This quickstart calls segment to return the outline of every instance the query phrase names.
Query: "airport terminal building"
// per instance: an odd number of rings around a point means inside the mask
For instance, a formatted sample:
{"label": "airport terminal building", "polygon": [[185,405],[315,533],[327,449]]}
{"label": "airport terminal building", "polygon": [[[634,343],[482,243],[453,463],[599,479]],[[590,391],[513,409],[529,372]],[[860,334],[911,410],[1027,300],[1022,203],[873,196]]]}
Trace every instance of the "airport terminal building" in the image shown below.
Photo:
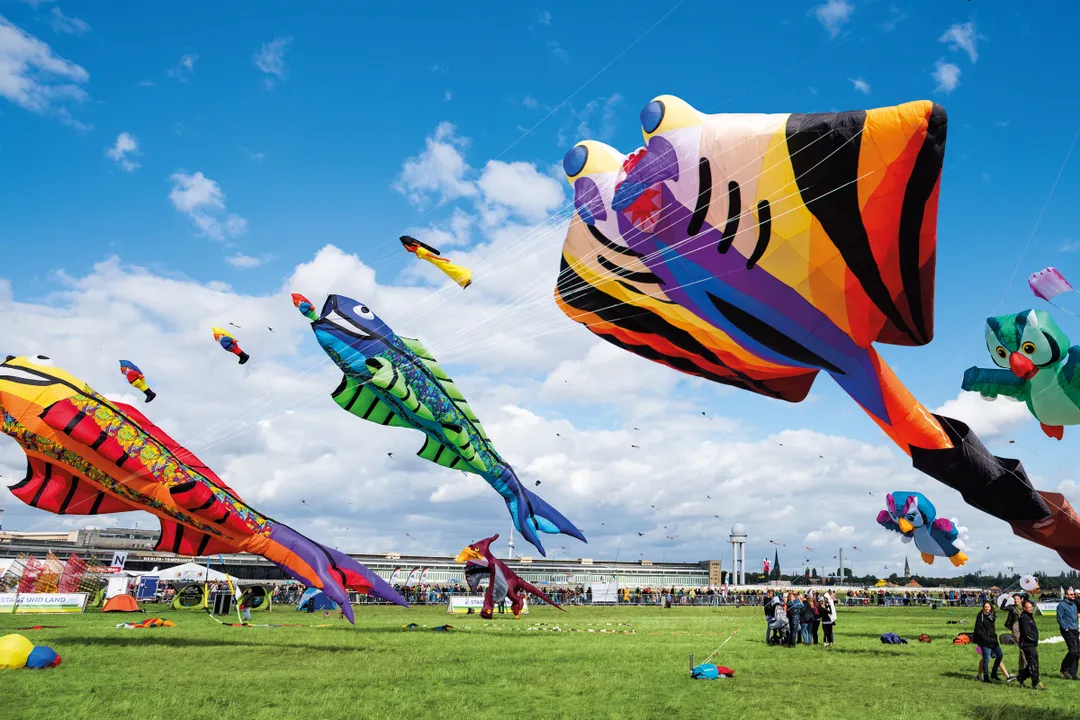
{"label": "airport terminal building", "polygon": [[[656,562],[644,559],[632,562],[588,559],[551,559],[524,556],[506,560],[507,564],[525,580],[539,586],[587,586],[609,581],[616,575],[622,588],[702,588],[721,585],[724,579],[720,560],[707,560],[694,563]],[[127,552],[125,569],[140,572],[187,562],[206,563],[206,558],[195,558],[152,550],[158,539],[158,531],[132,528],[111,528],[50,532],[0,532],[0,560],[31,555],[42,557],[51,552],[63,562],[72,554],[96,558],[108,566],[115,552]],[[464,566],[455,562],[453,557],[410,555],[393,552],[371,554],[348,552],[350,556],[389,581],[397,569],[399,579],[415,570],[426,571],[426,584],[439,586],[464,584]],[[210,557],[210,567],[227,573],[240,582],[277,583],[287,579],[279,568],[259,556],[241,554]]]}

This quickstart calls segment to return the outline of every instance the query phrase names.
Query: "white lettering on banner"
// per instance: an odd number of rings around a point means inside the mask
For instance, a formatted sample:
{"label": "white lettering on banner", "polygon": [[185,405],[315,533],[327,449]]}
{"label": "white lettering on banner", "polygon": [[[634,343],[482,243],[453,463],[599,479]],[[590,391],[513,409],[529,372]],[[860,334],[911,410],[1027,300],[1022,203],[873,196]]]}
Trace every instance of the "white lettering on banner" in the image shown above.
{"label": "white lettering on banner", "polygon": [[88,593],[0,593],[0,614],[51,613],[80,613],[84,611],[88,596]]}
{"label": "white lettering on banner", "polygon": [[[484,596],[450,596],[447,613],[465,614],[471,609],[478,614],[484,604]],[[510,613],[510,602],[508,598],[501,604],[505,612]],[[523,603],[522,614],[528,614],[528,601],[523,598]],[[501,606],[497,603],[493,611],[498,613]]]}

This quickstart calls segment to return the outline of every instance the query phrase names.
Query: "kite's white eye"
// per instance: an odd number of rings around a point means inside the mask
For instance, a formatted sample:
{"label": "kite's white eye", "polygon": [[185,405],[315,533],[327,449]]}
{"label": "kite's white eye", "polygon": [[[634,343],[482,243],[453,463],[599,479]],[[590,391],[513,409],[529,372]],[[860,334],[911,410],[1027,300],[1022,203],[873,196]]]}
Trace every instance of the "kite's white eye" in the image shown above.
{"label": "kite's white eye", "polygon": [[54,362],[47,356],[42,355],[38,355],[34,357],[35,364],[52,367]]}

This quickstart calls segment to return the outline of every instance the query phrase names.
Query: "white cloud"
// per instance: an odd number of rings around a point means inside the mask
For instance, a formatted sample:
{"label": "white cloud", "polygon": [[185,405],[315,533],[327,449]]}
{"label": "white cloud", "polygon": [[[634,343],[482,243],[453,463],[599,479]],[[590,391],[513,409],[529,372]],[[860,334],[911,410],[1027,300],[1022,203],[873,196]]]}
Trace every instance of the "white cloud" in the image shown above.
{"label": "white cloud", "polygon": [[554,40],[550,40],[548,44],[551,50],[552,54],[564,63],[569,63],[569,57],[568,53],[561,45],[561,44]]}
{"label": "white cloud", "polygon": [[175,66],[171,68],[167,71],[167,75],[182,83],[187,83],[194,72],[194,66],[199,57],[197,54],[189,53],[183,55]]}
{"label": "white cloud", "polygon": [[889,6],[890,19],[882,23],[881,27],[885,33],[890,33],[895,30],[895,29],[900,22],[907,18],[907,15],[900,10],[897,6]]}
{"label": "white cloud", "polygon": [[935,62],[935,69],[932,73],[932,78],[938,83],[934,92],[943,92],[948,93],[954,90],[960,83],[961,68],[955,64],[945,62],[943,58]]}
{"label": "white cloud", "polygon": [[89,73],[82,67],[56,55],[50,46],[0,16],[0,96],[31,112],[56,116],[62,121],[79,129],[90,129],[87,125],[73,119],[68,105],[84,102],[89,97],[81,85],[89,81]]}
{"label": "white cloud", "polygon": [[538,19],[541,24],[546,25],[551,25],[552,16],[550,12],[546,10],[541,10],[538,14]]}
{"label": "white cloud", "polygon": [[448,102],[452,100],[452,93],[449,89],[444,92],[444,101]]}
{"label": "white cloud", "polygon": [[137,86],[142,87],[153,87],[157,84],[155,82],[148,80],[142,80],[137,83]]}
{"label": "white cloud", "polygon": [[1075,252],[1080,251],[1080,240],[1070,240],[1063,243],[1059,248],[1059,252]]}
{"label": "white cloud", "polygon": [[462,152],[468,145],[468,140],[457,135],[455,126],[448,122],[442,122],[437,127],[433,135],[427,138],[425,150],[417,156],[406,160],[393,187],[418,205],[423,205],[430,195],[438,195],[440,202],[476,195],[476,188],[466,179],[470,171]]}
{"label": "white cloud", "polygon": [[965,422],[983,441],[1002,437],[1012,430],[1033,419],[1025,403],[1001,397],[993,401],[984,400],[978,392],[961,392],[956,398],[946,402],[933,412]]}
{"label": "white cloud", "polygon": [[65,16],[59,7],[53,7],[51,13],[52,16],[51,25],[54,31],[67,34],[82,35],[91,30],[89,24],[78,18]]}
{"label": "white cloud", "polygon": [[489,162],[480,176],[477,185],[488,202],[501,205],[513,211],[529,222],[540,222],[552,211],[565,202],[563,184],[551,177],[540,173],[532,164],[523,162],[506,163],[501,161],[494,160]]}
{"label": "white cloud", "polygon": [[225,257],[225,261],[232,266],[238,269],[251,269],[262,265],[274,259],[273,255],[264,255],[259,257],[249,256],[238,252],[234,255]]}
{"label": "white cloud", "polygon": [[226,213],[225,196],[218,183],[199,172],[192,174],[177,172],[170,176],[173,186],[169,194],[169,199],[177,210],[187,215],[200,232],[216,240],[224,240],[226,236],[235,237],[244,234],[247,228],[246,220],[238,215]]}
{"label": "white cloud", "polygon": [[528,109],[535,109],[538,105],[538,101],[530,96],[526,95],[522,102],[523,106]]}
{"label": "white cloud", "polygon": [[849,22],[855,8],[853,4],[847,0],[827,0],[826,2],[813,8],[811,12],[828,32],[831,38],[837,38],[843,26]]}
{"label": "white cloud", "polygon": [[113,146],[105,151],[105,156],[114,161],[126,172],[132,172],[141,166],[141,164],[131,159],[142,155],[135,138],[126,132],[121,132],[118,136]]}
{"label": "white cloud", "polygon": [[805,544],[816,549],[816,545],[824,543],[832,544],[850,544],[852,540],[858,538],[854,526],[848,525],[841,526],[834,520],[829,520],[819,529],[809,532],[804,539]]}
{"label": "white cloud", "polygon": [[[256,67],[265,74],[272,75],[282,81],[286,80],[285,63],[285,53],[292,39],[291,37],[279,37],[267,43],[263,43],[259,51],[253,54],[253,61]],[[264,83],[269,90],[274,84],[273,78],[265,78]]]}
{"label": "white cloud", "polygon": [[870,84],[860,77],[861,78],[848,78],[855,89],[864,94],[870,94],[871,90]]}
{"label": "white cloud", "polygon": [[978,33],[973,20],[966,23],[951,25],[939,39],[940,42],[948,43],[951,50],[965,52],[972,63],[976,63],[978,59],[977,42],[988,38]]}

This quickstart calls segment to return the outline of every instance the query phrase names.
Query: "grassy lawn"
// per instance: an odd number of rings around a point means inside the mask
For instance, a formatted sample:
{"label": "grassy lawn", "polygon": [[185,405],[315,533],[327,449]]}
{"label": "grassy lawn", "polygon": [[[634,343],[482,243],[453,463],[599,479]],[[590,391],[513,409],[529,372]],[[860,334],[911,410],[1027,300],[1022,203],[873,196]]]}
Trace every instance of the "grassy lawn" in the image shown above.
{"label": "grassy lawn", "polygon": [[[63,666],[53,671],[0,671],[0,720],[114,719],[167,720],[302,718],[309,720],[372,718],[689,718],[948,718],[1065,720],[1080,717],[1080,683],[1065,682],[1056,671],[1066,648],[1061,644],[1039,646],[1045,692],[974,682],[977,654],[972,646],[953,646],[950,641],[959,631],[971,630],[976,612],[901,608],[841,610],[835,647],[774,648],[764,645],[764,618],[760,608],[574,608],[566,615],[540,607],[521,619],[447,615],[443,609],[357,607],[357,625],[288,610],[254,614],[253,622],[302,623],[304,627],[248,628],[222,627],[200,612],[158,612],[178,623],[178,627],[128,631],[113,625],[143,617],[114,614],[0,616],[0,636],[27,625],[59,625],[63,628],[23,632],[32,642],[51,646],[63,656]],[[739,631],[714,660],[737,670],[734,680],[690,681],[688,652],[700,663],[735,630]],[[892,630],[913,642],[905,646],[882,646],[879,635]],[[456,631],[402,630],[409,621],[430,627],[449,622]],[[1058,634],[1052,618],[1038,618],[1042,637]],[[553,632],[527,629],[557,625],[593,632]],[[1017,649],[1006,648],[1005,666],[1015,672]],[[924,631],[934,639],[930,645],[913,641]],[[967,619],[967,625],[948,625],[947,620]]]}

